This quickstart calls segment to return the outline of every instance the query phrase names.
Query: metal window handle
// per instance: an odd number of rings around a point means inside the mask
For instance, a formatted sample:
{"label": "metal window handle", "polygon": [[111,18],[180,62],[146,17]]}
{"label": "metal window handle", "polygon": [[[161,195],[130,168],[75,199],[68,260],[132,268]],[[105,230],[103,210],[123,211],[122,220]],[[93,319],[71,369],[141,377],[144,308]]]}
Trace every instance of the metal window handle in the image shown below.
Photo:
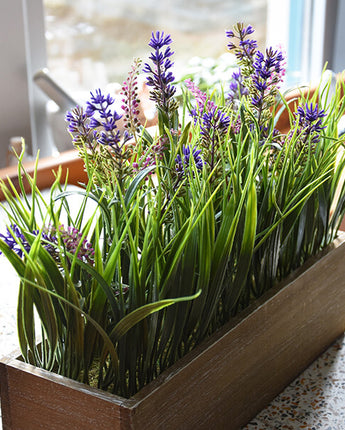
{"label": "metal window handle", "polygon": [[66,91],[57,84],[55,80],[50,76],[48,69],[44,68],[44,69],[39,70],[34,74],[33,79],[39,88],[52,100],[58,105],[60,109],[64,112],[73,108],[78,104]]}

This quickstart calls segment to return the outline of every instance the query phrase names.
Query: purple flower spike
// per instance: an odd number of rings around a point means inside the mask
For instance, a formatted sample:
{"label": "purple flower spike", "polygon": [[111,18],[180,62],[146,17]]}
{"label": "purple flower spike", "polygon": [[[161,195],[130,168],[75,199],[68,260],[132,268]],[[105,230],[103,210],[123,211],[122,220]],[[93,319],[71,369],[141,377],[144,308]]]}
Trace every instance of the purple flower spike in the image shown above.
{"label": "purple flower spike", "polygon": [[311,123],[316,121],[316,124],[313,125],[313,131],[315,131],[319,132],[324,127],[321,127],[322,120],[320,119],[326,116],[326,114],[324,110],[319,110],[317,103],[313,109],[313,103],[310,103],[310,108],[307,103],[304,107],[300,106],[298,107],[297,111],[297,115],[306,123]]}
{"label": "purple flower spike", "polygon": [[88,114],[84,111],[82,107],[78,106],[71,111],[68,111],[65,118],[68,125],[68,131],[72,134],[73,138],[73,143],[76,145],[86,144],[87,146],[92,147],[93,135],[92,129],[89,126],[89,118]]}
{"label": "purple flower spike", "polygon": [[183,145],[182,153],[184,154],[182,158],[179,153],[175,159],[176,165],[176,171],[179,173],[180,179],[188,174],[188,170],[190,165],[191,157],[193,158],[197,170],[202,171],[204,164],[204,162],[201,156],[200,157],[201,150],[194,147],[191,154],[191,148],[188,144],[187,146]]}
{"label": "purple flower spike", "polygon": [[252,26],[244,27],[243,23],[239,23],[235,26],[234,31],[226,31],[226,36],[232,41],[227,45],[230,51],[233,51],[237,59],[245,66],[251,66],[257,47],[257,41],[253,39],[245,39],[251,34],[255,32]]}
{"label": "purple flower spike", "polygon": [[255,29],[254,31],[254,28],[250,25],[249,24],[247,28],[243,28],[241,31],[242,38],[243,37],[244,37],[253,33],[254,33]]}
{"label": "purple flower spike", "polygon": [[200,119],[200,127],[201,143],[205,150],[205,155],[206,161],[212,170],[216,162],[218,148],[221,143],[225,138],[228,132],[230,127],[231,121],[230,117],[225,113],[220,110],[217,106],[215,106],[203,114]]}
{"label": "purple flower spike", "polygon": [[[282,77],[284,57],[281,51],[277,50],[275,52],[272,48],[268,48],[265,56],[260,52],[256,52],[255,60],[252,65],[253,67],[253,73],[251,74],[252,82],[252,86],[251,91],[252,97],[251,101],[253,106],[258,112],[258,123],[261,125],[262,116],[263,112],[269,109],[273,102],[278,90],[278,85],[281,81],[281,77]],[[262,121],[265,122],[265,116]]]}
{"label": "purple flower spike", "polygon": [[204,113],[202,117],[201,134],[204,138],[209,139],[211,134],[217,133],[218,136],[225,135],[229,129],[230,123],[230,117],[221,111],[215,106],[214,108],[209,111]]}
{"label": "purple flower spike", "polygon": [[[91,92],[90,101],[87,102],[87,106],[85,112],[82,108],[77,107],[66,114],[66,120],[68,123],[68,129],[73,136],[73,141],[76,145],[84,143],[88,145],[89,148],[93,148],[95,141],[102,145],[108,145],[112,147],[118,148],[120,140],[120,133],[117,127],[117,123],[122,117],[119,113],[110,109],[115,100],[109,94],[104,96],[99,88],[93,93]],[[98,131],[100,127],[104,131]]]}
{"label": "purple flower spike", "polygon": [[[103,145],[115,146],[117,147],[120,141],[120,133],[117,129],[117,122],[123,117],[115,111],[110,111],[110,106],[114,103],[114,99],[108,94],[107,96],[103,95],[100,89],[97,89],[94,95],[91,91],[91,99],[87,103],[86,114],[91,117],[89,125],[90,129],[96,129],[101,126],[104,130],[98,135],[97,142]],[[98,118],[93,117],[98,113]]]}
{"label": "purple flower spike", "polygon": [[[94,255],[94,251],[91,244],[85,239],[83,241],[80,246],[82,235],[76,228],[69,226],[66,229],[61,225],[59,229],[63,243],[67,251],[74,254],[80,245],[78,256],[79,259],[90,264],[93,264]],[[0,233],[0,238],[14,251],[22,258],[24,254],[23,249],[27,252],[29,252],[31,247],[25,238],[25,237],[17,225],[13,224],[7,230],[6,235]],[[45,248],[52,256],[54,259],[59,260],[61,256],[59,255],[58,246],[58,240],[56,236],[56,229],[53,227],[44,227],[42,234],[42,241]],[[39,232],[36,230],[31,233],[37,236]]]}
{"label": "purple flower spike", "polygon": [[158,30],[155,35],[153,31],[152,34],[151,39],[148,45],[154,49],[158,50],[165,46],[166,46],[172,43],[172,40],[170,35],[169,34],[165,36],[164,37],[164,32],[160,33]]}
{"label": "purple flower spike", "polygon": [[[23,234],[20,230],[18,226],[14,224],[12,224],[9,229],[7,226],[7,230],[5,235],[0,233],[0,237],[10,248],[11,249],[16,252],[18,256],[22,258],[23,256],[23,247],[28,253],[30,249],[30,246]],[[0,254],[1,256],[1,251]]]}
{"label": "purple flower spike", "polygon": [[325,110],[320,110],[316,103],[314,108],[311,102],[309,107],[307,103],[305,106],[299,106],[295,115],[299,119],[295,121],[295,125],[298,121],[298,132],[302,137],[305,142],[310,135],[311,137],[311,142],[315,144],[320,140],[320,135],[321,131],[325,128],[322,124],[322,120],[326,115]]}
{"label": "purple flower spike", "polygon": [[[149,74],[147,78],[147,85],[153,88],[150,93],[150,99],[156,102],[161,109],[168,114],[172,111],[176,109],[176,103],[172,99],[177,89],[171,84],[175,79],[171,71],[169,70],[173,65],[170,58],[173,54],[169,46],[172,42],[170,35],[164,36],[164,32],[160,33],[158,30],[155,35],[153,32],[149,44],[154,50],[149,58],[153,63],[155,67],[151,67],[147,62],[144,66],[143,71]],[[167,48],[162,51],[165,46]]]}
{"label": "purple flower spike", "polygon": [[283,54],[279,50],[275,51],[271,48],[266,51],[266,58],[261,52],[257,52],[256,56],[255,61],[253,65],[255,72],[254,76],[255,80],[255,84],[258,85],[259,82],[269,84],[274,80],[276,80],[275,77],[281,73],[282,69],[282,63],[284,60]]}
{"label": "purple flower spike", "polygon": [[243,96],[247,96],[249,93],[248,89],[244,86],[243,81],[243,76],[241,75],[241,71],[239,70],[240,71],[232,73],[232,78],[230,82],[230,87],[227,99],[229,103],[233,103],[236,100],[240,100]]}
{"label": "purple flower spike", "polygon": [[235,35],[234,31],[230,30],[228,31],[226,31],[226,35],[228,38],[232,38],[236,36]]}
{"label": "purple flower spike", "polygon": [[92,116],[96,111],[105,112],[108,107],[113,104],[115,100],[108,94],[105,98],[100,89],[96,89],[95,93],[94,95],[91,91],[90,94],[91,96],[90,101],[87,102],[87,107],[86,112],[88,116]]}

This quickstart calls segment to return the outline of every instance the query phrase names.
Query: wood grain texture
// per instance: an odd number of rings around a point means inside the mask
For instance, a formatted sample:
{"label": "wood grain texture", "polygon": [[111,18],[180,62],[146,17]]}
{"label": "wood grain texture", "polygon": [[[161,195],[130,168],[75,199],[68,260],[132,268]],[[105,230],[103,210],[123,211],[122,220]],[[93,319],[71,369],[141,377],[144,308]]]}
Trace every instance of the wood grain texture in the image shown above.
{"label": "wood grain texture", "polygon": [[1,397],[3,421],[3,430],[13,429],[20,430],[42,429],[57,430],[87,430],[130,429],[128,417],[128,408],[122,408],[122,399],[94,389],[55,374],[50,373],[14,359],[5,361],[0,366]]}
{"label": "wood grain texture", "polygon": [[7,359],[0,363],[0,379],[4,430],[69,429],[113,429],[117,430],[194,429],[236,429],[245,424],[263,408],[334,341],[345,329],[345,234],[342,233],[332,249],[321,258],[311,260],[286,281],[272,290],[231,322],[130,399],[122,399],[12,359]]}

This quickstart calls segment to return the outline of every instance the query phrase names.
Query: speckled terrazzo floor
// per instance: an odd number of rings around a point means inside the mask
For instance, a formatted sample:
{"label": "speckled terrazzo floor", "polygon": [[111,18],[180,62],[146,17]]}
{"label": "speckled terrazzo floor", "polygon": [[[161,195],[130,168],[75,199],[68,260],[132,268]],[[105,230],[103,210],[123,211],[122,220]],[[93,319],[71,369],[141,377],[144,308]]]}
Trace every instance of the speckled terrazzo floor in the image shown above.
{"label": "speckled terrazzo floor", "polygon": [[292,430],[296,429],[317,430],[345,430],[345,341],[344,336],[338,340],[283,391],[274,401],[246,426],[242,430]]}

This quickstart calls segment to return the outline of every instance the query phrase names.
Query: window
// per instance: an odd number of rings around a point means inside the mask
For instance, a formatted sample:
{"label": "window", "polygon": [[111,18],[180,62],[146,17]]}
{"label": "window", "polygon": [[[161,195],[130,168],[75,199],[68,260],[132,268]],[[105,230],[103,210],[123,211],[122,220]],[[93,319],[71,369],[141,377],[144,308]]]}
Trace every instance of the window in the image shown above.
{"label": "window", "polygon": [[[47,53],[47,63],[52,77],[79,103],[85,102],[89,95],[89,91],[99,87],[112,93],[118,89],[127,76],[134,58],[139,57],[144,61],[148,58],[150,50],[148,46],[152,31],[163,31],[171,34],[173,40],[174,62],[174,74],[177,79],[187,72],[203,70],[202,78],[210,82],[225,68],[229,67],[229,58],[234,59],[227,49],[226,31],[239,21],[253,25],[256,31],[255,35],[261,49],[266,45],[267,0],[246,0],[239,5],[237,1],[210,0],[174,0],[147,1],[131,0],[117,0],[115,5],[114,0],[44,0]],[[58,118],[58,112],[49,112],[49,119],[53,119],[55,141],[59,151],[71,147],[69,135],[65,131],[65,124],[62,117]],[[115,99],[121,104],[121,96]]]}
{"label": "window", "polygon": [[[0,85],[1,100],[0,107],[0,167],[3,167],[9,141],[12,136],[24,136],[34,155],[39,147],[43,157],[54,152],[51,134],[58,112],[46,117],[46,107],[47,99],[33,81],[33,75],[39,69],[48,65],[53,77],[67,92],[75,97],[96,87],[123,81],[130,66],[132,58],[138,56],[146,59],[149,52],[147,45],[152,30],[160,29],[172,34],[174,41],[175,61],[177,70],[183,70],[193,56],[217,58],[226,52],[226,40],[223,33],[239,20],[253,25],[256,29],[256,36],[262,49],[266,43],[275,46],[279,42],[285,45],[288,55],[289,83],[306,82],[320,75],[325,61],[329,61],[328,67],[337,72],[345,68],[345,57],[343,49],[343,21],[345,17],[345,4],[338,0],[234,0],[174,0],[147,1],[131,0],[14,0],[0,3],[2,69]],[[46,60],[45,47],[48,53]],[[208,60],[211,66],[213,60]]]}
{"label": "window", "polygon": [[76,0],[72,2],[67,0],[44,0],[48,59],[48,66],[55,78],[71,91],[86,90],[112,82],[122,82],[125,78],[133,57],[147,58],[149,51],[147,44],[153,31],[159,30],[172,34],[175,66],[175,71],[182,71],[193,56],[218,58],[227,51],[226,44],[225,30],[230,29],[238,21],[243,21],[254,26],[260,47],[265,46],[266,34],[267,0],[248,0],[243,2],[216,0],[174,0],[147,1],[131,0],[116,0],[116,7],[114,0]]}

